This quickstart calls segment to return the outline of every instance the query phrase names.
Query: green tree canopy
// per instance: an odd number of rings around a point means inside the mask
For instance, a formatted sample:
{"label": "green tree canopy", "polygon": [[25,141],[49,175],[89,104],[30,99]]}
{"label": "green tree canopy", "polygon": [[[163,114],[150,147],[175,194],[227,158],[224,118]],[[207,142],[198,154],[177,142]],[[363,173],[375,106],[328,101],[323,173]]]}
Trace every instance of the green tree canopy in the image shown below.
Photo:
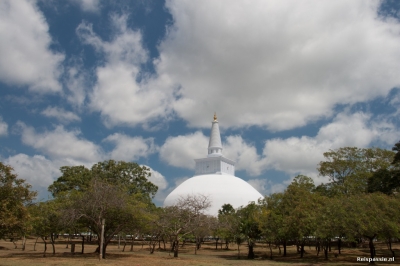
{"label": "green tree canopy", "polygon": [[144,220],[148,217],[147,213],[153,205],[151,199],[157,191],[158,187],[148,180],[151,174],[148,168],[132,162],[128,162],[109,160],[92,165],[91,169],[81,166],[67,166],[61,167],[62,176],[57,179],[48,189],[58,201],[62,200],[64,202],[62,219],[64,224],[69,227],[80,226],[84,225],[98,235],[101,234],[102,220],[106,219],[105,228],[105,240],[103,248],[103,257],[106,253],[106,248],[113,236],[123,231],[129,232],[137,224],[140,219]]}
{"label": "green tree canopy", "polygon": [[321,161],[318,166],[319,175],[329,177],[331,182],[316,189],[320,192],[324,191],[331,196],[339,194],[353,194],[366,193],[368,190],[368,179],[377,171],[384,169],[388,169],[392,168],[392,163],[394,156],[394,152],[378,148],[370,148],[345,147],[335,150],[331,150],[328,152],[324,153],[325,161]]}
{"label": "green tree canopy", "polygon": [[400,141],[396,143],[392,149],[392,150],[396,152],[393,159],[392,164],[396,164],[396,165],[400,164]]}
{"label": "green tree canopy", "polygon": [[60,196],[62,194],[76,192],[83,192],[87,190],[92,179],[96,178],[105,182],[115,185],[120,185],[124,187],[129,194],[141,195],[145,199],[149,200],[154,196],[158,189],[156,185],[152,184],[148,179],[151,175],[148,167],[140,166],[137,163],[131,162],[108,160],[93,165],[90,170],[83,166],[65,166],[60,168],[62,174],[48,189],[54,197]]}
{"label": "green tree canopy", "polygon": [[[97,178],[93,178],[90,182],[87,190],[81,193],[75,193],[71,195],[63,208],[63,213],[62,217],[64,224],[71,225],[75,223],[84,224],[89,229],[99,236],[101,235],[102,221],[105,218],[104,236],[103,257],[105,257],[107,247],[113,237],[123,231],[129,232],[134,223],[141,219],[146,219],[146,213],[148,208],[148,204],[142,200],[140,196],[128,192],[127,188],[121,185],[114,185]],[[100,251],[100,242],[99,249]]]}
{"label": "green tree canopy", "polygon": [[3,238],[8,235],[19,234],[26,229],[27,221],[30,217],[26,207],[36,196],[36,192],[31,191],[31,185],[27,184],[24,179],[18,179],[16,174],[13,173],[13,168],[0,162],[0,238]]}
{"label": "green tree canopy", "polygon": [[260,238],[261,234],[261,231],[259,227],[258,218],[261,208],[254,202],[250,202],[247,206],[239,208],[236,213],[239,223],[239,231],[244,237],[247,241],[248,247],[248,254],[247,259],[254,259],[255,257],[254,251],[254,247],[256,240]]}

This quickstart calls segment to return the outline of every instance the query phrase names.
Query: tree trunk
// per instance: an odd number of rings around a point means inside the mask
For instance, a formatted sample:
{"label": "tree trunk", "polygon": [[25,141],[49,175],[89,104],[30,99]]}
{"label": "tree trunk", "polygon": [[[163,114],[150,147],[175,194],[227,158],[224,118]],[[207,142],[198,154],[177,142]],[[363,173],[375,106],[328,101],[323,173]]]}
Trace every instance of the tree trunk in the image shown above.
{"label": "tree trunk", "polygon": [[104,233],[105,219],[102,219],[101,222],[101,230],[99,246],[99,260],[103,259],[105,256],[104,251],[103,247],[104,249]]}
{"label": "tree trunk", "polygon": [[[17,249],[17,245],[15,240],[14,242],[14,238],[11,238],[11,241],[14,245],[14,249]],[[18,241],[18,240],[17,239],[17,241]]]}
{"label": "tree trunk", "polygon": [[175,242],[174,245],[174,257],[178,257],[179,243],[179,241],[177,240],[173,241]]}
{"label": "tree trunk", "polygon": [[25,251],[26,242],[26,238],[24,234],[23,238],[22,242],[23,240],[22,245],[22,251]]}
{"label": "tree trunk", "polygon": [[46,257],[47,245],[47,241],[46,243],[45,238],[41,237],[44,243],[44,248],[43,257]]}
{"label": "tree trunk", "polygon": [[[375,237],[375,236],[373,237],[368,237],[369,241],[370,255],[372,260],[375,256],[375,249],[374,245],[373,240]],[[371,264],[374,264],[374,261],[371,261]]]}
{"label": "tree trunk", "polygon": [[249,242],[248,243],[248,257],[246,258],[250,259],[254,259],[255,255],[254,254],[254,247],[253,243]]}
{"label": "tree trunk", "polygon": [[133,249],[134,241],[134,237],[132,234],[132,238],[131,236],[132,240],[130,250],[132,253]]}
{"label": "tree trunk", "polygon": [[196,240],[196,248],[197,250],[201,248],[201,244],[202,240],[200,237],[197,237]]}
{"label": "tree trunk", "polygon": [[67,250],[69,247],[70,237],[69,233],[68,236],[66,248]]}
{"label": "tree trunk", "polygon": [[155,249],[156,243],[157,243],[155,240],[154,242],[150,242],[152,243],[150,247],[151,247],[150,250],[150,254],[153,254]]}
{"label": "tree trunk", "polygon": [[272,260],[273,259],[272,250],[271,242],[267,242],[269,243],[270,255],[270,259]]}
{"label": "tree trunk", "polygon": [[305,246],[304,240],[302,243],[301,241],[300,248],[300,254],[301,256],[299,257],[303,258],[304,256],[304,244]]}
{"label": "tree trunk", "polygon": [[216,244],[215,248],[217,251],[218,243],[219,238],[216,238]]}
{"label": "tree trunk", "polygon": [[51,243],[53,252],[53,256],[55,253],[55,244],[54,233],[51,233],[50,236]]}
{"label": "tree trunk", "polygon": [[330,241],[327,240],[325,244],[324,252],[325,260],[328,260],[328,252],[329,248],[331,245],[330,246]]}
{"label": "tree trunk", "polygon": [[34,251],[36,251],[36,245],[39,237],[37,237],[34,245]]}
{"label": "tree trunk", "polygon": [[395,259],[395,253],[393,249],[392,248],[392,243],[391,238],[389,238],[388,243],[389,249],[391,252],[394,259]]}
{"label": "tree trunk", "polygon": [[287,254],[287,245],[286,240],[287,239],[283,240],[283,250],[284,248],[283,256],[286,256]]}
{"label": "tree trunk", "polygon": [[105,259],[106,257],[106,249],[108,245],[109,241],[106,242],[108,243],[104,243],[103,246],[103,251],[102,258]]}
{"label": "tree trunk", "polygon": [[172,240],[171,243],[171,251],[174,251],[175,247],[175,242],[176,244],[175,240]]}
{"label": "tree trunk", "polygon": [[126,239],[126,237],[124,237],[124,243],[123,250],[122,250],[124,253],[126,245],[127,244]]}
{"label": "tree trunk", "polygon": [[338,254],[341,254],[341,238],[339,238],[338,241]]}
{"label": "tree trunk", "polygon": [[[112,237],[108,237],[110,238],[104,240],[103,243],[102,247],[103,247],[101,251],[102,251],[101,256],[102,259],[105,259],[106,257],[106,250],[108,245],[111,241]],[[100,252],[100,245],[99,245],[96,250],[95,252],[98,253],[96,252]]]}
{"label": "tree trunk", "polygon": [[85,236],[81,235],[82,239],[81,247],[82,246],[81,254],[84,254],[84,246]]}

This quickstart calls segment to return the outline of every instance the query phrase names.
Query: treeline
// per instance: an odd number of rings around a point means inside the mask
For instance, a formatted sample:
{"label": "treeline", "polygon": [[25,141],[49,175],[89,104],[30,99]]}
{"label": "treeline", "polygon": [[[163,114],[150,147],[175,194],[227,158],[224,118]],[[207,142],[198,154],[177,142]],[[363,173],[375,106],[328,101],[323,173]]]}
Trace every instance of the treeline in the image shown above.
{"label": "treeline", "polygon": [[[283,193],[275,193],[266,197],[258,202],[235,210],[229,205],[224,205],[218,219],[226,224],[220,231],[223,238],[238,241],[246,240],[248,247],[248,258],[254,258],[253,248],[256,242],[262,240],[270,245],[274,244],[283,247],[283,256],[286,256],[286,243],[297,244],[299,256],[304,257],[304,245],[315,245],[317,254],[323,252],[326,260],[333,241],[337,244],[336,257],[340,254],[343,242],[354,245],[366,240],[370,250],[370,257],[375,258],[375,250],[374,241],[378,239],[386,242],[394,257],[395,253],[392,247],[392,241],[398,241],[400,234],[400,199],[398,194],[400,186],[400,142],[392,149],[398,153],[377,148],[363,149],[352,147],[346,147],[324,153],[325,160],[320,162],[317,169],[321,178],[325,177],[328,181],[323,184],[316,186],[311,178],[303,175],[297,175]],[[269,254],[272,260],[272,248]]]}
{"label": "treeline", "polygon": [[254,248],[257,243],[262,242],[269,244],[272,259],[272,245],[282,248],[282,256],[286,256],[286,245],[297,244],[299,256],[304,257],[304,246],[314,244],[317,254],[323,253],[326,259],[333,243],[337,244],[336,251],[339,255],[344,244],[353,244],[368,241],[371,259],[375,256],[374,240],[378,239],[386,242],[395,257],[391,244],[400,237],[400,204],[398,192],[400,185],[400,142],[392,149],[396,152],[376,148],[364,149],[349,147],[329,151],[324,154],[325,160],[319,163],[318,168],[319,176],[327,181],[323,184],[316,186],[311,178],[303,175],[298,175],[282,193],[275,193],[237,209],[228,204],[221,206],[218,217],[206,216],[204,212],[210,205],[210,199],[203,195],[190,195],[181,199],[173,206],[161,208],[154,205],[152,200],[158,188],[148,180],[150,173],[149,169],[135,163],[109,160],[95,164],[89,169],[83,166],[61,167],[62,175],[48,188],[54,199],[43,202],[33,202],[37,192],[31,191],[31,186],[14,174],[11,167],[0,163],[0,238],[7,239],[25,238],[32,235],[41,238],[47,251],[47,244],[51,244],[54,254],[56,237],[61,234],[78,234],[82,239],[82,253],[86,244],[94,234],[98,246],[97,251],[105,258],[107,247],[116,235],[145,239],[151,253],[155,251],[156,245],[167,247],[177,257],[181,246],[189,239],[195,242],[195,253],[200,248],[204,240],[212,236],[217,247],[218,243],[229,249],[229,243],[236,243],[239,257],[241,243],[247,246],[247,258],[254,259]]}

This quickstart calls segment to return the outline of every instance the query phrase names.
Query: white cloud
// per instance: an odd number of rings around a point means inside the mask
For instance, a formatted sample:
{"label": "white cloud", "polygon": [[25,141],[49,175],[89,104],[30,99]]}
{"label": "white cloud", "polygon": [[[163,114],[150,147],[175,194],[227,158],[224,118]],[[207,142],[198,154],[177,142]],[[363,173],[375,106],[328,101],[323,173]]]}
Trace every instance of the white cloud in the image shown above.
{"label": "white cloud", "polygon": [[157,171],[146,165],[145,166],[149,168],[151,173],[151,178],[150,176],[149,181],[158,186],[158,190],[154,198],[155,203],[160,206],[161,206],[164,200],[169,193],[171,191],[168,189],[168,183],[164,176],[160,173]]}
{"label": "white cloud", "polygon": [[83,11],[87,12],[91,12],[96,13],[100,11],[100,0],[69,0],[73,3],[77,4]]}
{"label": "white cloud", "polygon": [[[360,112],[352,114],[345,112],[339,114],[329,123],[321,127],[316,136],[291,137],[286,139],[278,138],[266,140],[262,154],[258,154],[254,144],[246,142],[240,135],[227,136],[223,144],[223,152],[224,156],[236,162],[235,170],[245,170],[250,176],[259,176],[267,170],[275,170],[284,172],[292,176],[302,174],[312,177],[317,184],[327,181],[323,177],[319,177],[316,169],[319,162],[324,160],[323,153],[332,149],[349,146],[368,147],[376,143],[383,143],[387,145],[393,145],[396,140],[398,129],[395,125],[381,118],[375,119],[369,114]],[[199,131],[192,134],[170,137],[165,142],[160,148],[160,159],[172,166],[193,169],[195,164],[193,159],[206,157],[207,151],[208,138]],[[258,177],[252,184],[259,189],[264,186],[260,191],[271,192],[266,188],[275,184],[267,184]]]}
{"label": "white cloud", "polygon": [[53,52],[49,49],[52,41],[48,32],[49,28],[43,15],[39,10],[34,1],[24,0],[19,1],[5,0],[0,2],[0,80],[9,84],[23,86],[28,86],[32,91],[45,92],[57,92],[62,90],[58,80],[61,71],[60,65],[64,58],[64,54]]}
{"label": "white cloud", "polygon": [[363,113],[353,113],[355,114],[339,113],[332,122],[320,128],[318,134],[314,137],[303,136],[301,137],[293,137],[285,139],[275,139],[267,140],[264,147],[263,154],[267,168],[285,172],[292,175],[299,174],[303,174],[312,177],[317,184],[328,181],[324,178],[319,177],[316,169],[319,162],[324,160],[323,153],[330,150],[348,146],[361,148],[368,147],[376,141],[390,144],[394,136],[396,129],[395,125],[382,121],[375,121],[370,115]]}
{"label": "white cloud", "polygon": [[370,100],[388,93],[390,89],[400,84],[400,50],[398,46],[400,39],[400,23],[390,19],[381,20],[377,14],[380,1],[375,0],[301,1],[234,1],[191,1],[169,0],[166,5],[173,17],[173,24],[168,30],[165,38],[160,45],[160,57],[156,64],[158,75],[178,83],[181,87],[178,100],[173,105],[174,110],[192,126],[209,126],[202,116],[211,110],[217,111],[227,127],[239,127],[253,125],[259,125],[272,130],[283,130],[303,126],[319,118],[332,116],[334,107],[338,104],[350,104]]}
{"label": "white cloud", "polygon": [[154,138],[149,138],[145,139],[141,137],[132,137],[122,134],[116,133],[109,136],[102,141],[111,142],[115,144],[115,148],[110,152],[109,157],[115,160],[135,161],[142,157],[147,157],[151,154],[155,153],[157,151],[157,147],[154,143]]}
{"label": "white cloud", "polygon": [[262,171],[265,167],[265,163],[261,157],[261,156],[257,154],[256,146],[247,143],[243,140],[241,136],[228,136],[225,143],[223,145],[224,148],[223,151],[224,156],[235,161],[236,162],[235,169],[238,170],[246,170],[250,175],[255,176],[260,175]]}
{"label": "white cloud", "polygon": [[52,117],[57,119],[64,124],[82,120],[77,115],[69,111],[64,110],[63,108],[57,107],[50,107],[50,106],[41,112],[41,114],[47,117]]}
{"label": "white cloud", "polygon": [[41,188],[47,188],[55,179],[61,175],[61,173],[58,166],[51,161],[40,155],[29,156],[25,154],[17,154],[6,159],[5,163],[12,166],[17,174],[19,178],[25,179],[28,183],[32,185],[34,190],[38,190]]}
{"label": "white cloud", "polygon": [[262,178],[259,178],[255,179],[251,179],[247,181],[247,182],[257,190],[263,195],[269,195],[275,193],[283,192],[286,188],[288,184],[288,183],[292,182],[285,181],[282,183],[273,183],[269,180]]}
{"label": "white cloud", "polygon": [[3,136],[7,136],[8,134],[8,125],[7,123],[3,121],[2,117],[0,115],[0,137]]}
{"label": "white cloud", "polygon": [[[173,166],[191,169],[195,169],[195,164],[194,159],[206,157],[208,153],[207,148],[209,139],[202,132],[198,131],[195,133],[173,137],[169,137],[161,147],[159,153],[162,160]],[[236,162],[235,169],[238,170],[246,170],[251,176],[259,175],[266,166],[265,160],[258,155],[254,145],[246,143],[241,136],[228,136],[223,144],[223,150],[222,152],[224,156]]]}
{"label": "white cloud", "polygon": [[194,169],[195,165],[194,159],[201,158],[205,157],[208,153],[207,149],[208,145],[208,139],[202,132],[198,131],[194,133],[186,135],[182,135],[174,137],[168,137],[165,142],[160,148],[159,154],[162,161],[166,162],[170,165],[183,168]]}
{"label": "white cloud", "polygon": [[168,88],[168,80],[162,77],[154,80],[150,77],[146,76],[140,72],[141,64],[148,60],[147,52],[142,46],[142,37],[140,32],[128,29],[126,24],[127,16],[118,17],[113,15],[111,22],[115,29],[115,37],[109,42],[101,40],[93,31],[92,25],[83,22],[78,27],[76,31],[83,42],[94,47],[100,53],[104,54],[105,58],[105,63],[96,69],[97,81],[90,96],[90,107],[94,110],[100,112],[107,126],[122,125],[134,126],[141,123],[145,126],[150,123],[155,119],[168,117],[170,110],[169,103],[173,96]]}
{"label": "white cloud", "polygon": [[168,187],[168,183],[163,175],[157,171],[148,166],[144,165],[150,169],[151,175],[149,179],[149,181],[158,186],[158,191],[162,191],[166,189]]}
{"label": "white cloud", "polygon": [[22,137],[22,142],[44,153],[53,159],[61,159],[68,162],[73,165],[88,164],[92,164],[102,160],[104,156],[104,154],[101,148],[95,144],[87,140],[80,137],[80,131],[66,131],[63,126],[58,126],[52,131],[46,131],[42,133],[37,133],[33,127],[28,126],[21,122],[17,122],[17,126],[20,128]]}
{"label": "white cloud", "polygon": [[78,108],[82,107],[85,102],[87,95],[87,88],[89,85],[88,78],[88,74],[82,66],[82,62],[74,62],[72,66],[70,66],[66,69],[66,73],[65,86],[69,92],[65,94],[69,103],[73,106]]}
{"label": "white cloud", "polygon": [[267,180],[265,179],[251,179],[247,181],[249,184],[263,195],[265,195],[265,193],[267,190]]}

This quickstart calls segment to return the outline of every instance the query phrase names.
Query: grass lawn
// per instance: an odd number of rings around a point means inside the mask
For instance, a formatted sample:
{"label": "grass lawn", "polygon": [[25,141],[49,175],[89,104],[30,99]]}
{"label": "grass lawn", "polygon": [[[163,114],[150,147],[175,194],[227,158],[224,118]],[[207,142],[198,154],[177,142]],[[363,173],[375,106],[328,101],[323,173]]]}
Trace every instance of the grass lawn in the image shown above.
{"label": "grass lawn", "polygon": [[[46,256],[43,257],[44,245],[40,240],[36,246],[36,252],[34,248],[35,239],[27,239],[26,250],[22,251],[22,242],[18,240],[16,249],[12,242],[0,240],[0,266],[5,265],[70,265],[74,266],[87,265],[116,265],[143,266],[164,265],[168,266],[195,265],[205,265],[209,266],[226,265],[286,265],[290,264],[301,265],[365,265],[369,262],[357,262],[357,257],[369,257],[369,251],[368,247],[364,247],[355,249],[351,248],[344,248],[341,255],[335,257],[334,254],[338,252],[335,247],[332,247],[332,252],[329,253],[329,260],[325,260],[322,251],[317,257],[315,247],[305,247],[306,253],[302,260],[296,252],[296,247],[292,246],[288,247],[288,255],[285,257],[279,254],[279,248],[273,247],[273,260],[269,259],[270,250],[267,245],[259,244],[255,247],[256,259],[252,260],[247,260],[247,247],[243,244],[240,248],[241,256],[238,260],[237,246],[232,244],[229,250],[221,249],[215,249],[215,243],[210,242],[202,245],[201,249],[197,251],[197,255],[195,255],[194,245],[189,243],[185,244],[180,250],[178,258],[173,258],[173,254],[163,250],[156,250],[154,254],[150,254],[148,245],[143,245],[139,242],[135,243],[132,253],[129,246],[125,247],[127,251],[122,252],[123,243],[118,249],[118,244],[115,242],[109,245],[107,249],[107,256],[105,260],[99,260],[98,254],[94,253],[97,246],[96,244],[85,244],[85,252],[81,255],[81,244],[79,240],[74,240],[76,245],[74,254],[71,253],[70,244],[67,249],[67,242],[63,240],[56,241],[56,253],[52,255],[52,246],[48,243]],[[388,258],[392,257],[386,245],[378,243],[376,246],[377,257],[383,257]],[[391,265],[400,264],[400,257],[394,262],[376,262],[376,265]],[[396,244],[394,248],[399,257],[400,255],[400,245]]]}

